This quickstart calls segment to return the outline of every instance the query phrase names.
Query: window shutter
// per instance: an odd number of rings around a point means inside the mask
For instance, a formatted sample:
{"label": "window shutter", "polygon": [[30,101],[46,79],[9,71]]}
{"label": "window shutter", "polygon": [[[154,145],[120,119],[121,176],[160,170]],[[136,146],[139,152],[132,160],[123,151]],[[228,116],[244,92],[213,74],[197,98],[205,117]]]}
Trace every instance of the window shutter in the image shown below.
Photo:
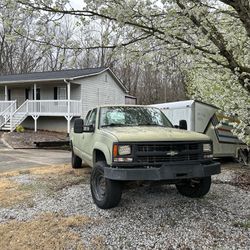
{"label": "window shutter", "polygon": [[54,100],[57,100],[58,99],[57,92],[57,87],[54,87]]}
{"label": "window shutter", "polygon": [[8,89],[8,100],[11,100],[11,89]]}
{"label": "window shutter", "polygon": [[25,96],[26,100],[29,99],[29,89],[27,87],[25,90]]}

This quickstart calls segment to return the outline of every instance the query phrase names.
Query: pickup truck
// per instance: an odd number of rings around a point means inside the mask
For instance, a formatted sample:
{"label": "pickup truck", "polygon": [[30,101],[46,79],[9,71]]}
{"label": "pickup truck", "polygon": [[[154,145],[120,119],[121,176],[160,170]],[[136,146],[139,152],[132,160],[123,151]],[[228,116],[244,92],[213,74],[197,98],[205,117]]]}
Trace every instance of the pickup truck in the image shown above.
{"label": "pickup truck", "polygon": [[185,120],[181,120],[179,125],[173,126],[165,115],[157,108],[145,106],[133,105],[125,105],[115,106],[100,106],[88,112],[85,120],[79,118],[75,120],[73,129],[70,134],[70,138],[72,150],[72,168],[81,168],[83,162],[93,168],[91,172],[90,186],[92,197],[94,202],[99,208],[106,209],[117,206],[121,199],[122,193],[122,185],[124,181],[163,181],[170,184],[175,184],[180,194],[193,198],[198,197],[202,197],[208,193],[211,185],[211,175],[220,173],[220,163],[213,161],[213,144],[209,137],[203,134],[187,131]]}

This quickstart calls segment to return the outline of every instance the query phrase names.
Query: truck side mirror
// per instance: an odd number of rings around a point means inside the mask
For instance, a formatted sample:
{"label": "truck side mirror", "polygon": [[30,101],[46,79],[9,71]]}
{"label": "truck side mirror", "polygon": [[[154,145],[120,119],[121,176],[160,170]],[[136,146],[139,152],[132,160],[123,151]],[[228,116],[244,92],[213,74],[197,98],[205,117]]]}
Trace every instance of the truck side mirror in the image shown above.
{"label": "truck side mirror", "polygon": [[84,122],[83,119],[79,118],[77,118],[76,120],[75,118],[74,125],[74,133],[83,133]]}
{"label": "truck side mirror", "polygon": [[187,124],[186,120],[180,120],[179,123],[179,128],[185,130],[187,130]]}

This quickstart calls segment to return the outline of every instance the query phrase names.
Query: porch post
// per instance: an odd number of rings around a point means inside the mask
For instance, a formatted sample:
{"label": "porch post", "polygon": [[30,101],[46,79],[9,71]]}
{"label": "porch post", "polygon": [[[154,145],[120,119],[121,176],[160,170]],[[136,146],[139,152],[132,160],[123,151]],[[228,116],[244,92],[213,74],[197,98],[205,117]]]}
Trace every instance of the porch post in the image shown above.
{"label": "porch post", "polygon": [[70,113],[70,82],[67,82],[67,93],[68,107],[68,116]]}
{"label": "porch post", "polygon": [[8,89],[6,84],[5,87],[5,101],[8,101]]}
{"label": "porch post", "polygon": [[[36,115],[33,116],[34,122],[34,131],[37,132],[37,117],[38,119],[37,115]],[[34,85],[34,99],[33,97],[34,101],[36,101],[37,92],[37,86],[35,82]],[[36,102],[33,104],[35,115],[36,113],[37,109],[37,105]]]}
{"label": "porch post", "polygon": [[68,119],[67,122],[67,132],[69,135],[70,131],[70,121],[72,120]]}
{"label": "porch post", "polygon": [[37,132],[37,119],[40,117],[37,115],[32,115],[32,117],[34,120],[34,131]]}
{"label": "porch post", "polygon": [[70,131],[70,125],[71,119],[74,117],[72,116],[65,115],[65,117],[67,121],[67,132],[69,135]]}
{"label": "porch post", "polygon": [[70,82],[67,82],[67,100],[68,108],[67,113],[68,111],[67,127],[67,132],[69,135],[70,131],[70,120],[71,122],[70,115]]}
{"label": "porch post", "polygon": [[34,85],[34,100],[36,100],[36,96],[37,88],[35,87],[37,87],[35,82]]}
{"label": "porch post", "polygon": [[37,132],[37,119],[34,119],[34,131]]}

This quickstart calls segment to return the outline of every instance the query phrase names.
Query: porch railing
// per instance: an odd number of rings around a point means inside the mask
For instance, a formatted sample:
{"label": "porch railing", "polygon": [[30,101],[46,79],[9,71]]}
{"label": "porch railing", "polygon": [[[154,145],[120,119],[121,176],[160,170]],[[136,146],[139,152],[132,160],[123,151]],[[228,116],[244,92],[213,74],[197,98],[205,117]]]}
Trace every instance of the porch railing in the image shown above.
{"label": "porch railing", "polygon": [[60,115],[58,116],[65,115],[71,115],[75,116],[76,115],[80,115],[80,101],[72,100],[29,100],[28,103],[27,110],[30,116],[31,115],[48,115],[55,116]]}
{"label": "porch railing", "polygon": [[16,101],[11,102],[9,106],[0,114],[0,127],[13,131],[18,125],[22,123],[27,116],[32,116],[35,120],[40,116],[64,116],[67,120],[69,124],[72,117],[81,115],[81,101],[75,100],[27,100],[16,110]]}
{"label": "porch railing", "polygon": [[5,107],[7,108],[1,112],[0,113],[0,128],[11,118],[16,109],[16,101],[3,101],[5,102],[1,102],[0,107],[6,106]]}
{"label": "porch railing", "polygon": [[13,131],[18,125],[22,123],[25,118],[27,117],[28,113],[28,107],[27,109],[28,103],[30,101],[26,100],[19,108],[15,110],[15,112],[11,115],[10,120],[10,130]]}
{"label": "porch railing", "polygon": [[0,101],[0,116],[9,106],[14,105],[15,105],[14,107],[16,108],[16,102],[17,101]]}

